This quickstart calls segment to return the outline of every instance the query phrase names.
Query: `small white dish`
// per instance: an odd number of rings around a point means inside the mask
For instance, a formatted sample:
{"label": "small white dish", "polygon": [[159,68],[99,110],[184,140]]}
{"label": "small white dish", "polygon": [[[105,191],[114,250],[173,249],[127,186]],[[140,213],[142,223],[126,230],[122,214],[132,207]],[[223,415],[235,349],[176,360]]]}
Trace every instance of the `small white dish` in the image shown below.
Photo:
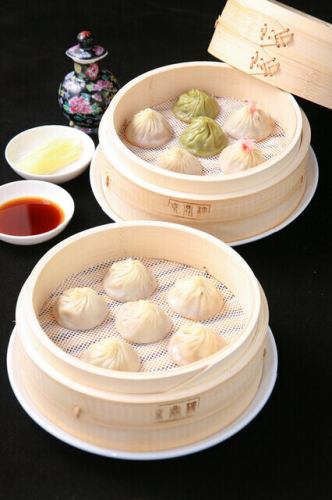
{"label": "small white dish", "polygon": [[[52,125],[45,125],[26,130],[20,133],[10,140],[5,151],[5,158],[12,169],[20,176],[25,179],[34,180],[41,180],[57,184],[61,184],[81,175],[90,163],[95,150],[95,146],[93,141],[88,135],[81,131],[68,126]],[[71,138],[74,140],[80,140],[82,145],[82,153],[80,158],[76,161],[64,167],[52,174],[32,174],[19,169],[16,164],[24,154],[47,141],[60,137],[63,138]]]}
{"label": "small white dish", "polygon": [[13,244],[20,245],[34,245],[48,240],[56,236],[65,229],[72,217],[74,212],[74,201],[70,194],[65,190],[59,186],[48,182],[40,181],[25,180],[5,184],[0,187],[0,206],[12,200],[19,198],[34,197],[47,199],[59,206],[63,211],[64,218],[62,222],[52,230],[34,235],[28,236],[17,236],[0,232],[0,240]]}

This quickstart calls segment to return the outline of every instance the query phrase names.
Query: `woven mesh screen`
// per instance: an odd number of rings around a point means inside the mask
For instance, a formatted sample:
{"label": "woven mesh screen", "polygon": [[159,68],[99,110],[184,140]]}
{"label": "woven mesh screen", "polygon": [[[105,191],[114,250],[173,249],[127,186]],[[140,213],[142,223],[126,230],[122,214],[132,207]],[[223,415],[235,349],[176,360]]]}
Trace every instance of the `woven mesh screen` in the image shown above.
{"label": "woven mesh screen", "polygon": [[[54,290],[44,304],[39,315],[40,324],[46,334],[60,349],[73,356],[78,357],[90,345],[104,338],[111,336],[120,336],[115,327],[115,317],[117,310],[121,305],[107,296],[103,289],[103,278],[114,261],[107,261],[95,265],[69,277]],[[170,370],[176,367],[167,354],[167,348],[170,337],[181,325],[193,323],[184,318],[173,312],[166,300],[166,293],[176,281],[184,277],[204,275],[212,279],[217,288],[221,291],[225,304],[220,314],[209,320],[201,322],[211,327],[230,345],[240,337],[248,321],[247,316],[238,299],[221,283],[203,271],[183,264],[167,261],[140,258],[141,262],[149,268],[158,281],[158,288],[149,300],[158,305],[168,314],[172,321],[173,327],[170,334],[162,341],[151,344],[133,344],[142,360],[141,371],[153,371]],[[99,327],[86,331],[73,331],[65,329],[58,325],[53,317],[52,310],[58,296],[65,290],[74,287],[91,287],[104,297],[109,307],[109,316]]]}
{"label": "woven mesh screen", "polygon": [[[173,99],[152,108],[161,113],[167,120],[170,124],[174,132],[174,135],[170,142],[160,147],[151,149],[145,149],[134,146],[127,142],[124,137],[124,129],[122,133],[122,140],[128,148],[140,158],[152,164],[156,164],[156,159],[159,153],[175,146],[179,146],[178,139],[188,125],[182,122],[176,118],[172,111],[175,99]],[[258,148],[264,156],[266,160],[280,155],[288,145],[290,140],[286,135],[284,131],[277,122],[273,132],[267,139],[256,144]],[[220,107],[220,111],[216,121],[222,126],[229,115],[234,111],[244,105],[241,101],[235,99],[222,97],[217,97]],[[218,164],[218,154],[217,156],[205,158],[199,158],[203,167],[203,175],[208,176],[224,176]],[[229,145],[236,141],[229,136]]]}

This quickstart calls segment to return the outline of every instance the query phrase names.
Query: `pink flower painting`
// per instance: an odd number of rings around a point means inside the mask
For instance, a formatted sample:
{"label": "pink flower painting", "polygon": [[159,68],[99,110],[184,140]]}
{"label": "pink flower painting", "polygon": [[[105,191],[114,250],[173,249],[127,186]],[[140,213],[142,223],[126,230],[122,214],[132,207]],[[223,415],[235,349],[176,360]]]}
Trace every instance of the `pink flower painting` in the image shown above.
{"label": "pink flower painting", "polygon": [[96,101],[101,102],[102,100],[102,96],[100,94],[96,93],[94,94],[92,94],[92,98]]}
{"label": "pink flower painting", "polygon": [[105,89],[109,89],[113,87],[113,85],[110,81],[106,80],[98,80],[93,86],[93,90],[96,91],[100,91]]}
{"label": "pink flower painting", "polygon": [[94,51],[97,56],[99,56],[105,52],[105,49],[103,47],[99,46],[95,46]]}
{"label": "pink flower painting", "polygon": [[97,63],[92,63],[94,64],[90,64],[86,70],[85,74],[92,80],[94,80],[97,78],[99,71],[99,67]]}
{"label": "pink flower painting", "polygon": [[82,97],[75,96],[68,101],[70,108],[70,112],[72,113],[89,114],[93,111],[88,101]]}

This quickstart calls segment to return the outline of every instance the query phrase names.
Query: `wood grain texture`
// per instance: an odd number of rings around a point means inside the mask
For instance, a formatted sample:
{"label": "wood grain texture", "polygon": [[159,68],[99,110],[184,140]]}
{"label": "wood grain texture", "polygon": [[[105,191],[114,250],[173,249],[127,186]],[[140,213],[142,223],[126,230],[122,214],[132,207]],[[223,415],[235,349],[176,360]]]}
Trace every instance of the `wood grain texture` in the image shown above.
{"label": "wood grain texture", "polygon": [[332,109],[332,25],[277,2],[266,0],[228,0],[224,9],[216,22],[215,31],[208,49],[211,54],[246,73],[271,85],[275,86],[328,108]]}

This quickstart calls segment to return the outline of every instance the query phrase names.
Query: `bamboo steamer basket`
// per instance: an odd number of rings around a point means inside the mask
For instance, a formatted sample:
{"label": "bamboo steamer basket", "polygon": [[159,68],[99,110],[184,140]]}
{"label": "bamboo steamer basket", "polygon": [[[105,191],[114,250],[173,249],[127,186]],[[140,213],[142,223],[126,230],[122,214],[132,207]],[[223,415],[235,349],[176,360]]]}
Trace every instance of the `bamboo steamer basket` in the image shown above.
{"label": "bamboo steamer basket", "polygon": [[[287,168],[287,164],[296,156],[300,144],[303,125],[301,111],[293,96],[263,82],[253,80],[251,77],[234,69],[226,64],[211,62],[188,62],[161,67],[143,74],[129,82],[117,93],[103,116],[99,128],[99,141],[106,158],[112,163],[117,163],[118,168],[126,167],[134,174],[146,181],[164,188],[194,194],[235,194],[243,190],[253,189],[279,175],[282,168]],[[240,173],[225,175],[208,175],[204,176],[180,174],[157,167],[139,157],[137,153],[140,148],[136,148],[134,154],[123,140],[122,134],[124,126],[137,112],[147,107],[153,107],[177,98],[180,94],[194,86],[213,95],[243,101],[249,97],[258,102],[262,108],[273,116],[285,132],[287,143],[282,145],[282,152],[256,167]]]}
{"label": "bamboo steamer basket", "polygon": [[[116,95],[102,119],[99,129],[100,146],[108,164],[104,169],[103,188],[109,207],[123,220],[160,220],[180,223],[209,232],[227,242],[239,240],[253,236],[277,226],[291,214],[300,202],[306,187],[306,170],[310,140],[310,127],[308,121],[291,95],[241,72],[225,64],[209,62],[194,62],[171,65],[148,72],[136,78],[123,87]],[[193,81],[196,88],[200,88],[215,96],[222,95],[226,99],[242,100],[249,97],[259,102],[262,108],[271,114],[281,126],[287,140],[278,153],[273,155],[261,165],[240,173],[228,175],[184,175],[165,170],[144,159],[138,148],[132,148],[123,140],[123,129],[128,120],[141,109],[157,106],[175,98],[182,92],[193,86]]]}
{"label": "bamboo steamer basket", "polygon": [[275,86],[328,108],[332,109],[332,25],[279,2],[267,0],[228,0],[224,9],[215,24],[215,31],[208,50],[212,55],[222,60],[260,80],[268,80],[269,84]]}
{"label": "bamboo steamer basket", "polygon": [[[193,443],[218,431],[238,417],[254,398],[261,379],[268,318],[268,310],[265,297],[252,271],[239,255],[224,243],[208,234],[176,224],[143,221],[102,226],[82,232],[58,244],[40,260],[23,287],[18,300],[16,314],[16,325],[18,336],[18,362],[24,374],[24,386],[35,405],[50,421],[71,435],[93,444],[114,449],[132,451],[151,451],[162,450]],[[238,336],[224,349],[205,359],[183,367],[137,372],[119,372],[96,367],[83,362],[77,357],[64,351],[58,341],[48,336],[40,318],[43,305],[67,276],[77,273],[88,276],[92,266],[106,260],[124,258],[129,256],[157,259],[200,270],[207,269],[213,279],[220,280],[240,303],[245,320]]]}
{"label": "bamboo steamer basket", "polygon": [[[112,162],[102,161],[102,185],[106,200],[113,212],[125,220],[162,220],[180,223],[206,231],[220,238],[224,241],[234,241],[256,235],[279,224],[291,214],[302,198],[306,185],[306,171],[310,141],[310,127],[307,119],[302,112],[303,128],[300,146],[297,155],[290,163],[287,168],[281,169],[280,175],[265,182],[260,189],[254,188],[235,193],[211,194],[190,194],[168,189],[163,189],[156,185],[146,181],[134,173],[122,163],[120,169],[115,150],[112,158]],[[97,154],[93,161],[100,161]]]}

